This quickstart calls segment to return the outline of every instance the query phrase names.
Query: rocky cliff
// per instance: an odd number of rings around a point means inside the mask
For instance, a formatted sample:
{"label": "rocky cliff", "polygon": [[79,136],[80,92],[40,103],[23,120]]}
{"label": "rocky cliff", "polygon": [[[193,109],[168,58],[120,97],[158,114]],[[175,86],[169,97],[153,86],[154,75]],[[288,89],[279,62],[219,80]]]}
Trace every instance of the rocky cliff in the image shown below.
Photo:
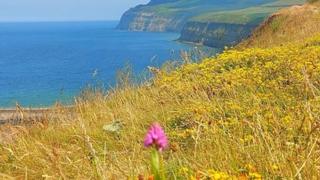
{"label": "rocky cliff", "polygon": [[160,16],[154,12],[147,10],[140,10],[144,7],[142,6],[138,6],[124,13],[119,24],[117,28],[122,30],[137,31],[141,31],[162,32],[179,32],[182,28],[186,20],[186,18],[180,17],[174,17]]}
{"label": "rocky cliff", "polygon": [[191,42],[207,46],[212,47],[220,48],[226,46],[232,46],[236,44],[243,39],[248,37],[256,26],[257,25],[251,24],[231,24],[227,23],[195,22],[188,22],[184,27],[181,32],[181,36],[180,36],[179,40],[185,42]]}

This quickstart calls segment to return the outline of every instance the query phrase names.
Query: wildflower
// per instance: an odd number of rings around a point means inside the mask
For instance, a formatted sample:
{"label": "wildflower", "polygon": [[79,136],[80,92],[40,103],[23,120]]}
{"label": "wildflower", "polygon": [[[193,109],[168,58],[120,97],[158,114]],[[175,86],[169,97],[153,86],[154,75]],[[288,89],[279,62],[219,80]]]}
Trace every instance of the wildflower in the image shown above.
{"label": "wildflower", "polygon": [[144,143],[145,147],[147,147],[154,146],[157,150],[161,152],[161,151],[167,147],[168,143],[168,141],[165,133],[161,126],[157,123],[153,123],[155,124],[152,124],[148,131],[148,132],[145,138]]}
{"label": "wildflower", "polygon": [[278,167],[275,163],[273,166],[272,164],[272,169],[275,171],[279,170],[279,165]]}
{"label": "wildflower", "polygon": [[229,179],[231,178],[227,173],[223,172],[221,172],[213,170],[208,170],[209,175],[210,179],[220,180],[221,179]]}
{"label": "wildflower", "polygon": [[179,170],[179,174],[183,176],[185,176],[189,174],[189,169],[186,167],[181,167]]}
{"label": "wildflower", "polygon": [[261,180],[262,178],[262,176],[258,173],[249,173],[249,177],[252,179],[257,180]]}
{"label": "wildflower", "polygon": [[161,126],[157,123],[153,123],[149,129],[146,136],[145,135],[144,143],[145,147],[154,147],[152,148],[151,157],[151,169],[153,176],[155,180],[162,180],[166,179],[163,174],[159,173],[161,172],[161,164],[159,156],[160,156],[160,152],[167,147],[168,143],[168,141],[165,133]]}

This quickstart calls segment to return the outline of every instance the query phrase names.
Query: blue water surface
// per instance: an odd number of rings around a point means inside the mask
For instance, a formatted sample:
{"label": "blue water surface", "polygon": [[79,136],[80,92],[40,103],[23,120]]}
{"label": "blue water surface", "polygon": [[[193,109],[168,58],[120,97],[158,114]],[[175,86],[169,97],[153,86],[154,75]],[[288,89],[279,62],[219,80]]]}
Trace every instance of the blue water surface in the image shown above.
{"label": "blue water surface", "polygon": [[16,102],[24,106],[31,106],[35,107],[52,105],[57,101],[68,103],[72,102],[74,97],[78,95],[81,90],[89,84],[99,81],[107,85],[114,85],[117,70],[121,68],[127,63],[131,64],[135,72],[139,72],[145,70],[147,66],[159,66],[165,61],[179,55],[179,50],[188,50],[193,47],[189,45],[179,43],[173,40],[178,39],[178,34],[172,33],[129,32],[125,31],[120,31],[115,29],[117,22],[51,22],[49,23],[0,23],[0,107],[9,107],[14,106]]}

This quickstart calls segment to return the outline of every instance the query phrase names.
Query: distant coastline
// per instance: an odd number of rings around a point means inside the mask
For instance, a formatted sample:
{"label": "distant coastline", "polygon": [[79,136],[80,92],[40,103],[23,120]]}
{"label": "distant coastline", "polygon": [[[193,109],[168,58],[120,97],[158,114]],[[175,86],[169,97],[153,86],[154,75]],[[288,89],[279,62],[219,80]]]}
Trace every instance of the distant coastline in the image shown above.
{"label": "distant coastline", "polygon": [[217,48],[222,48],[225,46],[234,46],[242,40],[247,38],[252,32],[252,30],[259,26],[265,19],[282,8],[287,7],[292,5],[303,4],[305,0],[289,1],[276,1],[278,0],[263,1],[249,0],[245,2],[236,0],[233,0],[219,3],[215,2],[200,0],[196,0],[189,4],[187,1],[169,0],[152,0],[147,5],[139,5],[126,11],[122,16],[117,28],[122,30],[137,31],[160,32],[175,32],[180,34],[179,39],[184,42],[189,42]]}

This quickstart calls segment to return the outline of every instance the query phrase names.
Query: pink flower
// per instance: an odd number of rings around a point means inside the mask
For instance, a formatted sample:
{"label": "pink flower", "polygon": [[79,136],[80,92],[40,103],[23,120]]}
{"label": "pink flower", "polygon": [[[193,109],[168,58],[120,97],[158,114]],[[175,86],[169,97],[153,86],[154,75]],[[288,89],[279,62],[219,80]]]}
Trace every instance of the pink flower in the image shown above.
{"label": "pink flower", "polygon": [[144,143],[145,147],[148,147],[153,146],[159,151],[161,151],[167,147],[168,143],[168,141],[165,133],[161,126],[157,123],[153,123],[149,129],[145,137]]}

